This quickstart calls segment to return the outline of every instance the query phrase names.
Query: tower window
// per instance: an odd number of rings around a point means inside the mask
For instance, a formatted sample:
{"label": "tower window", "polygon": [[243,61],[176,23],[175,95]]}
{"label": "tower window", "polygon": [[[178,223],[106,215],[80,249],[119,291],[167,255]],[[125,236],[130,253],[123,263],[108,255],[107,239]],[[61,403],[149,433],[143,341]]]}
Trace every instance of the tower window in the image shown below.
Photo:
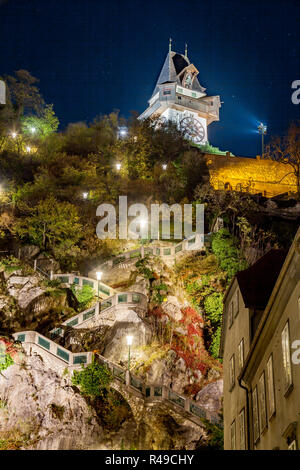
{"label": "tower window", "polygon": [[170,95],[171,94],[171,90],[170,89],[166,89],[164,90],[163,91],[163,95]]}

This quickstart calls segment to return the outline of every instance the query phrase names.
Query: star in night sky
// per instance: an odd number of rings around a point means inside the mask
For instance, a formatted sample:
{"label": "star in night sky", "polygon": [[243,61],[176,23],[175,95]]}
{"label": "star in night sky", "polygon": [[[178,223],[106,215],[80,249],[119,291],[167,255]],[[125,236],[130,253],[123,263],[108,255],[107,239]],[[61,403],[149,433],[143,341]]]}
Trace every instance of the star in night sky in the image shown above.
{"label": "star in night sky", "polygon": [[300,78],[299,30],[300,18],[300,2],[296,0],[202,0],[153,0],[149,3],[142,0],[47,0],[1,0],[0,5],[0,38],[1,52],[0,75],[12,74],[14,70],[26,69],[40,79],[40,89],[47,103],[53,103],[63,129],[69,122],[83,121],[91,122],[96,116],[118,110],[122,116],[129,117],[131,109],[141,113],[146,107],[167,52],[169,37],[173,37],[172,50],[183,53],[187,41],[190,59],[199,70],[199,80],[209,94],[221,96],[220,122],[213,123],[209,128],[209,141],[223,150],[230,150],[237,155],[255,156],[261,148],[256,126],[262,121],[268,125],[269,134],[281,134],[287,129],[289,122],[300,118],[300,107],[291,103],[291,83]]}

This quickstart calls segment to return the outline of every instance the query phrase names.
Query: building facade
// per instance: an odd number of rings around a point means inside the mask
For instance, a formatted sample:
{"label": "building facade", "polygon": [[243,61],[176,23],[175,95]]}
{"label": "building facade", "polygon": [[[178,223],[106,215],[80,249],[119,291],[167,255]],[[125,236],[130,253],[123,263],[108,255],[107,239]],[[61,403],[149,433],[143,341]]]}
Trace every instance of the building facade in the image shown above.
{"label": "building facade", "polygon": [[223,358],[224,372],[224,449],[229,450],[253,450],[298,449],[300,441],[300,260],[300,228],[288,253],[281,250],[272,250],[245,271],[238,273],[227,290],[224,301],[224,312],[220,354]]}
{"label": "building facade", "polygon": [[203,145],[208,142],[207,131],[207,127],[211,122],[219,120],[220,96],[207,96],[205,89],[200,84],[197,77],[199,73],[196,67],[189,60],[187,56],[187,49],[183,55],[173,51],[170,46],[169,51],[166,58],[147,108],[139,117],[139,119],[154,118],[159,118],[159,122],[171,121],[177,124],[178,128],[182,130],[185,136],[196,144]]}

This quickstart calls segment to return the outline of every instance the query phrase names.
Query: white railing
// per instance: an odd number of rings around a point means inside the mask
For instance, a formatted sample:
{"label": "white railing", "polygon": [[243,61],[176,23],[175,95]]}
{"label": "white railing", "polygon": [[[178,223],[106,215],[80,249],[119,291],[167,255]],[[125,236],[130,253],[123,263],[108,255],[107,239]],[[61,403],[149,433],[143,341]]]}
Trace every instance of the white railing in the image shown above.
{"label": "white railing", "polygon": [[136,262],[138,258],[143,258],[147,255],[154,256],[158,256],[164,260],[175,260],[177,256],[185,252],[204,249],[204,236],[198,235],[196,234],[176,244],[173,244],[169,246],[163,246],[154,242],[148,245],[140,247],[136,249],[122,253],[104,262],[97,267],[97,269],[92,271],[93,274],[97,270],[104,270],[108,268],[111,269],[123,263],[127,264],[129,262]]}
{"label": "white railing", "polygon": [[50,354],[55,358],[56,362],[64,363],[65,367],[71,368],[71,370],[81,367],[81,364],[89,364],[92,362],[93,354],[92,352],[87,352],[73,353],[67,349],[59,345],[53,341],[39,333],[35,331],[24,331],[13,334],[13,336],[16,340],[26,344],[27,345],[31,344],[37,346],[42,351],[44,351]]}
{"label": "white railing", "polygon": [[120,292],[108,298],[101,302],[97,302],[95,305],[85,310],[63,322],[60,327],[52,329],[50,332],[51,337],[64,336],[65,328],[62,327],[71,327],[75,328],[84,327],[84,324],[88,322],[93,318],[96,324],[101,317],[103,312],[106,312],[110,309],[129,308],[137,308],[142,312],[146,313],[147,309],[147,297],[142,293],[130,291],[131,292]]}
{"label": "white railing", "polygon": [[[127,370],[123,368],[102,356],[97,354],[96,361],[106,366],[111,372],[114,378],[124,384],[126,388],[133,390],[144,398],[146,403],[160,401],[166,401],[171,403],[183,411],[199,419],[206,419],[215,424],[220,423],[220,419],[216,414],[210,413],[202,407],[194,400],[183,396],[175,392],[171,389],[161,384],[148,384],[144,382],[138,377],[132,374]],[[28,346],[35,345],[41,354],[47,353],[53,356],[54,360],[72,372],[82,368],[82,365],[87,365],[93,362],[94,352],[85,352],[73,353],[67,349],[58,345],[58,344],[35,331],[24,331],[13,334],[14,339]]]}
{"label": "white railing", "polygon": [[57,274],[52,274],[51,279],[60,279],[62,283],[70,285],[74,285],[75,287],[79,287],[81,288],[86,285],[92,287],[96,295],[98,292],[102,295],[100,296],[109,297],[115,294],[116,290],[107,285],[102,282],[89,277],[82,276],[71,273],[64,274],[61,273]]}
{"label": "white railing", "polygon": [[[70,273],[64,274],[52,274],[50,279],[60,279],[63,283],[80,287],[87,285],[91,286],[96,293],[100,292],[104,300],[85,310],[63,322],[61,326],[50,331],[52,337],[64,336],[65,329],[69,327],[78,328],[93,319],[101,318],[101,314],[111,309],[125,308],[138,308],[146,313],[147,307],[147,296],[138,292],[119,292],[107,285],[95,279]],[[210,413],[191,399],[180,395],[162,384],[146,384],[138,377],[102,356],[97,355],[97,360],[107,366],[116,380],[120,381],[128,388],[143,396],[146,403],[160,400],[169,402],[199,420],[204,418],[215,424],[220,423],[219,417],[215,414]],[[24,331],[13,334],[14,339],[28,346],[33,345],[41,354],[48,353],[57,364],[66,368],[71,371],[78,369],[85,365],[92,363],[94,355],[92,352],[85,352],[73,353],[55,342],[35,331]],[[121,263],[148,255],[166,258],[175,257],[182,252],[193,250],[193,245],[197,245],[197,250],[204,246],[198,244],[195,235],[175,245],[169,246],[154,245],[142,246],[137,250],[133,250],[117,256],[101,265],[101,267],[113,267]]]}

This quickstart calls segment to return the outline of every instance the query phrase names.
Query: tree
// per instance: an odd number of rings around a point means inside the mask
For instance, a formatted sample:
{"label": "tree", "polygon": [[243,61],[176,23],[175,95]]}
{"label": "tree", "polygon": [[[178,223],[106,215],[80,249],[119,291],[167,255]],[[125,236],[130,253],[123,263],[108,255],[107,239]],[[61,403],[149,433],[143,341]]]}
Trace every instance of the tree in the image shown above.
{"label": "tree", "polygon": [[205,209],[206,217],[209,221],[209,231],[213,230],[216,221],[218,217],[224,217],[231,226],[232,233],[235,234],[236,230],[236,224],[237,216],[246,216],[251,213],[255,213],[258,209],[258,205],[250,195],[245,193],[241,193],[236,191],[216,190],[208,183],[197,186],[194,195],[196,202],[205,203]]}
{"label": "tree", "polygon": [[40,94],[39,90],[36,86],[38,79],[33,76],[26,70],[19,70],[15,72],[15,77],[11,76],[5,76],[5,80],[8,88],[8,92],[10,99],[13,104],[17,120],[23,115],[25,110],[33,110],[37,113],[41,113],[44,102],[43,98]]}
{"label": "tree", "polygon": [[31,208],[23,205],[23,209],[30,213],[25,217],[18,220],[16,224],[16,232],[20,237],[29,239],[35,244],[45,249],[49,247],[53,249],[58,246],[62,245],[66,249],[77,243],[81,237],[82,227],[80,223],[76,207],[70,203],[64,202],[58,202],[52,194],[47,199],[40,201],[35,207]]}
{"label": "tree", "polygon": [[91,397],[103,396],[103,391],[108,388],[112,380],[112,374],[108,368],[94,361],[90,364],[89,364],[80,371],[75,370],[72,379],[72,383],[79,386],[82,394],[93,396]]}
{"label": "tree", "polygon": [[[285,164],[291,170],[283,178],[291,174],[295,175],[297,190],[297,198],[300,199],[300,122],[297,123],[292,123],[290,126],[286,135],[282,137],[274,137],[266,148],[266,158]],[[279,183],[283,180],[276,182]]]}
{"label": "tree", "polygon": [[[35,135],[39,136],[44,137],[52,133],[56,132],[59,125],[59,121],[55,114],[53,109],[53,105],[47,105],[42,111],[41,116],[32,115],[26,116],[22,118],[22,130],[25,135],[35,136]],[[36,129],[33,135],[32,133],[32,129]]]}

